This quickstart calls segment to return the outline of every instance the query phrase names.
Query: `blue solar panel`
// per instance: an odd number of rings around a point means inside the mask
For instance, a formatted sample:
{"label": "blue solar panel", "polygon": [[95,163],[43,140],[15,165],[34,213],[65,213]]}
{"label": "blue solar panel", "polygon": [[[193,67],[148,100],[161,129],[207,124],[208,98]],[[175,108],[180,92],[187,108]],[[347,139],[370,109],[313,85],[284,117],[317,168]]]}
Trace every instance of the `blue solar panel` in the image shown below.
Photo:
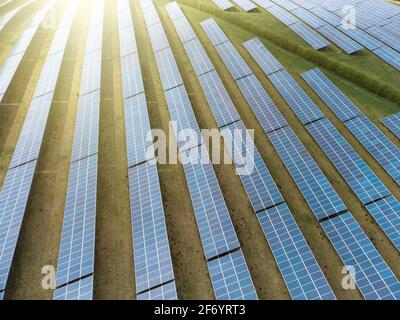
{"label": "blue solar panel", "polygon": [[[38,97],[49,93],[55,90],[57,82],[58,74],[57,70],[60,70],[64,54],[64,50],[47,56],[46,60],[42,69],[40,78],[38,82],[35,90],[34,97]],[[65,47],[65,42],[61,44]],[[69,34],[67,31],[67,37]]]}
{"label": "blue solar panel", "polygon": [[[148,27],[154,24],[162,22],[160,20],[156,9],[152,3],[152,1],[148,1],[148,5],[145,7],[142,6],[142,9],[145,21],[145,22]],[[142,5],[142,1],[141,4]]]}
{"label": "blue solar panel", "polygon": [[144,92],[133,97],[128,98],[124,102],[125,125],[126,133],[126,139],[128,162],[128,168],[134,165],[154,158],[154,153],[152,137],[148,136],[151,130],[147,108],[146,98]]}
{"label": "blue solar panel", "polygon": [[214,290],[215,296],[217,300],[257,300],[258,298],[246,263],[242,251],[240,250],[209,262],[208,264],[211,280]]}
{"label": "blue solar panel", "polygon": [[216,50],[226,66],[229,70],[234,80],[237,80],[253,73],[247,64],[230,41],[220,44],[220,45],[216,46]]}
{"label": "blue solar panel", "polygon": [[231,0],[235,3],[243,10],[246,11],[250,11],[256,9],[257,7],[255,4],[248,0]]}
{"label": "blue solar panel", "polygon": [[372,203],[366,206],[368,210],[393,244],[400,252],[400,202],[393,196],[388,197]]}
{"label": "blue solar panel", "polygon": [[183,11],[182,11],[177,3],[178,2],[171,2],[166,5],[165,8],[172,20],[176,20],[180,18],[184,17]]}
{"label": "blue solar panel", "polygon": [[302,77],[314,91],[325,103],[338,118],[343,122],[347,121],[358,116],[362,114],[360,110],[344,95],[324,73],[317,68],[311,70],[301,74]]}
{"label": "blue solar panel", "polygon": [[196,38],[198,38],[197,37],[186,17],[182,17],[182,18],[175,20],[173,20],[173,23],[180,39],[183,43],[187,42]]}
{"label": "blue solar panel", "polygon": [[251,136],[247,131],[242,121],[238,121],[224,128],[221,132],[237,171],[243,184],[249,199],[255,212],[271,207],[284,201],[272,177],[261,156],[255,146]]}
{"label": "blue solar panel", "polygon": [[203,30],[214,47],[225,42],[229,41],[229,40],[225,34],[217,24],[214,19],[209,19],[201,22],[200,24]]}
{"label": "blue solar panel", "polygon": [[164,91],[165,91],[183,84],[183,81],[180,75],[179,70],[177,66],[171,49],[167,47],[166,49],[159,51],[155,53],[155,57],[158,68],[158,71],[160,75],[161,81]]}
{"label": "blue solar panel", "polygon": [[387,300],[400,299],[400,283],[356,221],[349,212],[321,223],[323,228],[332,244],[345,265],[355,268],[355,283],[366,300]]}
{"label": "blue solar panel", "polygon": [[400,112],[396,113],[381,120],[381,121],[392,133],[400,139]]}
{"label": "blue solar panel", "polygon": [[120,46],[120,52],[121,56],[124,56],[133,53],[137,52],[137,46],[133,29],[133,27],[126,27],[128,28],[121,29],[119,30]]}
{"label": "blue solar panel", "polygon": [[148,31],[150,38],[153,50],[153,52],[156,52],[169,47],[169,44],[168,39],[164,31],[164,29],[161,23],[157,23],[148,27]]}
{"label": "blue solar panel", "polygon": [[81,80],[80,95],[83,95],[98,89],[100,88],[101,80],[101,67],[102,53],[101,49],[96,51],[92,52],[85,55]]}
{"label": "blue solar panel", "polygon": [[36,160],[35,160],[10,170],[7,172],[2,189],[0,193],[0,290],[4,290],[6,285],[20,230],[25,210],[36,165]]}
{"label": "blue solar panel", "polygon": [[370,35],[366,32],[356,27],[354,28],[345,28],[341,25],[337,28],[351,38],[359,43],[366,48],[370,50],[374,50],[382,46],[384,44],[378,40]]}
{"label": "blue solar panel", "polygon": [[324,8],[319,6],[313,7],[315,8],[310,9],[311,12],[328,23],[336,27],[342,24],[342,18],[330,12]]}
{"label": "blue solar panel", "polygon": [[294,180],[317,219],[319,220],[339,212],[346,210],[346,207],[330,183],[309,153],[290,127],[286,127],[270,133],[269,132],[268,136],[290,174]]}
{"label": "blue solar panel", "polygon": [[343,137],[331,123],[327,118],[307,125],[308,130],[346,181],[350,187],[360,200],[364,204],[380,199],[391,194],[388,190],[374,173],[352,147]]}
{"label": "blue solar panel", "polygon": [[199,76],[215,69],[203,47],[198,39],[193,40],[185,43],[184,46],[186,52],[196,73],[197,76]]}
{"label": "blue solar panel", "polygon": [[145,163],[129,169],[129,181],[132,229],[134,248],[134,259],[136,291],[137,294],[170,281],[174,279],[174,275],[165,220],[162,200],[156,164],[149,164]]}
{"label": "blue solar panel", "polygon": [[392,178],[396,183],[400,185],[400,149],[387,138],[380,129],[365,116],[363,115],[346,122],[345,125],[365,148],[385,170]]}
{"label": "blue solar panel", "polygon": [[174,280],[173,282],[171,282],[151,290],[138,295],[137,300],[178,300],[177,293],[175,284]]}
{"label": "blue solar panel", "polygon": [[297,116],[304,125],[322,118],[324,118],[324,115],[306,93],[300,86],[292,77],[286,70],[282,70],[269,76],[269,78],[274,85],[291,108],[295,112]]}
{"label": "blue solar panel", "polygon": [[372,51],[383,60],[399,71],[400,71],[400,53],[394,50],[387,46],[383,46]]}
{"label": "blue solar panel", "polygon": [[258,38],[254,38],[243,43],[243,45],[252,57],[257,63],[266,75],[269,75],[280,70],[284,69],[280,63],[269,51],[262,43]]}
{"label": "blue solar panel", "polygon": [[142,78],[140,65],[138,53],[132,53],[121,58],[121,68],[123,84],[123,97],[124,99],[140,93],[144,91],[143,81]]}
{"label": "blue solar panel", "polygon": [[265,9],[271,7],[276,5],[272,2],[273,1],[268,0],[254,0],[252,1],[261,7]]}
{"label": "blue solar panel", "polygon": [[226,0],[212,0],[221,10],[225,10],[229,9],[233,7],[233,5],[230,1]]}
{"label": "blue solar panel", "polygon": [[220,128],[231,123],[240,119],[240,117],[238,113],[217,72],[215,70],[198,77],[203,90],[211,109],[218,126]]}
{"label": "blue solar panel", "polygon": [[267,11],[284,24],[288,26],[298,22],[300,21],[293,15],[282,8],[276,5],[265,9],[267,10]]}
{"label": "blue solar panel", "polygon": [[95,226],[96,213],[97,181],[97,154],[71,164],[64,216],[57,270],[56,286],[58,287],[93,273],[94,269]]}
{"label": "blue solar panel", "polygon": [[318,28],[327,24],[323,20],[319,18],[309,11],[301,7],[297,7],[297,8],[291,11],[291,12],[301,20],[306,23],[313,28]]}
{"label": "blue solar panel", "polygon": [[93,275],[72,283],[62,287],[55,290],[53,294],[53,299],[56,300],[93,300]]}
{"label": "blue solar panel", "polygon": [[400,37],[380,27],[371,27],[366,30],[366,33],[367,32],[386,44],[387,45],[394,49],[398,51],[400,51]]}
{"label": "blue solar panel", "polygon": [[298,5],[290,1],[286,0],[273,0],[273,2],[274,2],[285,9],[289,11],[291,11],[299,7],[298,6]]}
{"label": "blue solar panel", "polygon": [[335,296],[314,256],[307,243],[301,231],[286,204],[282,204],[275,207],[257,214],[257,216],[270,247],[274,255],[276,262],[283,277],[292,299],[297,300],[334,300]]}
{"label": "blue solar panel", "polygon": [[98,149],[99,135],[98,129],[99,127],[100,92],[100,90],[97,90],[79,97],[76,122],[74,134],[74,140],[72,152],[72,157],[71,161],[73,162],[96,153]]}
{"label": "blue solar panel", "polygon": [[95,51],[100,50],[102,47],[102,34],[103,28],[102,24],[92,27],[88,30],[87,41],[85,51],[86,54]]}
{"label": "blue solar panel", "polygon": [[317,50],[319,50],[326,47],[330,45],[331,44],[322,37],[315,31],[307,26],[302,22],[298,22],[289,26],[289,28],[293,31],[312,47]]}
{"label": "blue solar panel", "polygon": [[249,105],[266,133],[278,129],[287,125],[287,123],[275,104],[257,79],[254,74],[238,80],[237,84]]}
{"label": "blue solar panel", "polygon": [[314,5],[311,1],[303,0],[292,0],[290,1],[305,9],[309,10],[313,8],[314,6]]}
{"label": "blue solar panel", "polygon": [[207,260],[237,248],[240,246],[227,208],[212,165],[206,149],[203,145],[184,152],[180,153],[180,157],[183,164],[184,171],[193,207],[204,251]]}
{"label": "blue solar panel", "polygon": [[330,25],[325,25],[325,26],[318,28],[318,31],[332,42],[334,43],[345,52],[348,54],[352,54],[357,52],[363,49],[363,47],[359,44],[334,27]]}

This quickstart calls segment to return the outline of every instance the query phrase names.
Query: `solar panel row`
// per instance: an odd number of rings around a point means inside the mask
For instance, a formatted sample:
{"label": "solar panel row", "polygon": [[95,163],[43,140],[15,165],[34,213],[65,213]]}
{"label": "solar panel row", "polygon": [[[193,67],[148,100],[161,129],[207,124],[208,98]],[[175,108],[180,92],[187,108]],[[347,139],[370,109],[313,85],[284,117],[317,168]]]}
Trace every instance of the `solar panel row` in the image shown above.
{"label": "solar panel row", "polygon": [[99,125],[100,95],[102,30],[105,0],[94,2],[90,18],[88,34],[85,50],[83,68],[81,76],[81,83],[74,137],[63,224],[61,237],[56,279],[56,288],[52,299],[85,300],[92,299],[93,290],[95,232],[97,188],[98,153]]}
{"label": "solar panel row", "polygon": [[400,139],[400,112],[396,113],[381,120],[381,122],[396,136]]}
{"label": "solar panel row", "polygon": [[[220,255],[226,254],[238,249],[240,245],[227,208],[206,148],[201,140],[196,143],[184,144],[185,148],[180,148],[180,157],[183,167],[200,235],[205,256],[208,261],[218,261]],[[181,80],[181,85],[174,87],[164,87],[164,92],[172,120],[176,122],[175,133],[179,144],[179,136],[182,129],[193,129],[198,137],[199,129],[185,88]],[[223,287],[233,295],[238,286],[244,290],[250,281],[252,288],[253,296],[257,296],[246,264],[239,278],[230,277],[230,273],[223,274]],[[170,48],[170,59],[168,64],[157,63],[161,79],[165,73],[175,72],[180,76],[174,57]],[[167,12],[178,19],[183,15],[178,5],[174,2],[167,5]],[[198,46],[195,50],[201,50],[193,53],[191,58],[203,64],[208,59]],[[238,299],[247,299],[248,290],[234,297]],[[220,297],[217,291],[214,291],[216,298]],[[198,67],[199,72],[203,72],[202,68]],[[215,288],[215,280],[211,279]],[[151,0],[146,3],[153,5]],[[191,26],[187,23],[186,28]],[[196,59],[202,58],[201,62]]]}
{"label": "solar panel row", "polygon": [[[151,136],[148,136],[151,130],[139,59],[135,37],[135,33],[130,8],[129,0],[118,0],[118,6],[121,64],[124,104],[126,139],[128,158],[128,171],[134,256],[135,279],[137,299],[177,299],[172,262],[162,200],[161,192],[156,164],[152,164],[146,161],[154,158],[154,153]],[[166,49],[169,45],[161,24],[154,24],[149,29],[153,31],[153,44],[160,49]],[[131,43],[131,52],[126,56],[123,47],[124,35]],[[126,63],[126,57],[134,57],[130,65]],[[155,39],[162,40],[163,45],[154,44]]]}
{"label": "solar panel row", "polygon": [[311,46],[315,49],[318,50],[325,48],[331,44],[318,34],[318,33],[307,26],[302,22],[298,22],[289,26],[289,28],[297,34],[305,41]]}
{"label": "solar panel row", "polygon": [[[38,157],[45,129],[47,118],[61,65],[63,51],[59,53],[48,54],[35,91],[34,96],[28,109],[27,115],[16,146],[13,157],[8,169],[2,189],[0,193],[0,291],[5,290],[6,285],[18,239],[28,199]],[[49,67],[54,74],[53,83],[49,84],[46,89],[47,95],[43,95],[42,77],[47,77],[49,73]],[[64,31],[69,34],[72,21],[74,15],[66,14],[62,19],[63,24],[67,23],[68,27]],[[52,42],[58,42],[60,38],[65,39],[62,49],[64,50],[68,39],[57,32]],[[49,5],[39,12],[35,17],[37,19],[42,19],[51,6]],[[75,0],[66,12],[75,12],[79,3]],[[33,22],[30,28],[35,32],[41,20]],[[55,55],[57,55],[56,63],[52,63]]]}
{"label": "solar panel row", "polygon": [[[255,212],[267,212],[263,210],[269,206],[271,211],[284,206],[287,208],[278,189],[255,146],[242,121],[240,120],[223,127],[221,132],[236,167],[251,203]],[[317,264],[308,263],[304,268],[282,264],[277,261],[280,270],[294,299],[334,299],[335,297],[332,292]],[[288,125],[276,107],[255,76],[252,74],[238,80],[237,83],[249,104],[267,132],[270,129],[275,130]],[[280,233],[276,238],[282,242],[285,249],[291,254],[287,256],[288,261],[297,261],[301,260],[300,254],[306,255],[310,258],[309,262],[314,259],[311,250],[304,247],[293,251],[286,240],[288,234]],[[219,34],[223,33],[216,24],[212,23],[217,30],[212,30],[208,27],[203,28],[209,37],[215,33]],[[311,290],[308,278],[304,276],[307,271],[319,280],[315,282],[315,286]],[[299,243],[307,243],[298,228]],[[285,227],[290,228],[290,224],[296,223],[287,219],[283,223]],[[279,71],[281,65],[269,54],[270,61],[275,62]],[[248,45],[261,49],[257,42],[251,41]],[[297,278],[302,280],[296,284],[289,279]],[[219,113],[212,109],[215,119],[218,119]],[[266,52],[260,51],[259,56],[261,61]],[[222,289],[223,298],[229,298]],[[308,293],[301,295],[299,291]],[[291,214],[288,208],[286,213]],[[272,236],[268,230],[268,236]],[[238,54],[236,50],[234,54]]]}
{"label": "solar panel row", "polygon": [[226,0],[212,0],[221,10],[225,10],[229,9],[233,7],[233,5],[230,1]]}
{"label": "solar panel row", "polygon": [[257,8],[258,7],[251,2],[252,1],[246,0],[231,0],[243,10],[249,12],[247,11],[251,11]]}
{"label": "solar panel row", "polygon": [[341,32],[336,28],[330,25],[326,25],[317,29],[318,31],[319,32],[332,42],[334,43],[345,52],[348,54],[353,54],[363,49],[363,47],[359,44]]}

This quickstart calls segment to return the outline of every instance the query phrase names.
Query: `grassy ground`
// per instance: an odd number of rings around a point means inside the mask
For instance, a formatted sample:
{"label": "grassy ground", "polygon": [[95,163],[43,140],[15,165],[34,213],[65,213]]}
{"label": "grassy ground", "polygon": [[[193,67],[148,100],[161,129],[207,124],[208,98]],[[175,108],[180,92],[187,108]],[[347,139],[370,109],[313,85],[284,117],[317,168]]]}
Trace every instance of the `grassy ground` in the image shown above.
{"label": "grassy ground", "polygon": [[[56,265],[63,218],[81,72],[88,19],[91,2],[84,2],[75,20],[48,121],[36,172],[7,290],[7,299],[51,299],[52,293],[41,288],[42,265]],[[101,100],[95,265],[95,299],[133,299],[135,295],[134,268],[129,201],[120,63],[115,1],[108,0],[104,29]],[[182,6],[215,66],[247,127],[255,129],[255,142],[338,299],[362,299],[358,290],[346,291],[341,288],[342,264],[302,196],[246,102],[232,78],[199,26],[199,22],[211,16],[186,6]],[[213,299],[212,288],[184,175],[182,165],[158,165],[159,175],[178,294],[180,299]],[[259,296],[263,299],[288,299],[289,295],[239,178],[231,165],[215,165],[214,168]],[[400,276],[400,256],[333,166],[265,76],[241,45],[243,41],[253,38],[253,34],[224,21],[216,19],[240,52],[346,204],[397,276]],[[53,34],[55,30],[40,30],[29,48],[0,107],[0,186],[3,180],[16,143]],[[151,126],[168,132],[169,115],[142,13],[138,1],[131,1]],[[168,0],[156,0],[157,7],[188,92],[200,128],[216,128],[216,123],[188,59],[164,8]],[[315,67],[309,61],[279,47],[265,39],[261,39],[315,100],[322,110],[394,194],[400,199],[400,189],[299,77],[299,73]],[[398,106],[332,73],[327,75],[382,129],[379,118],[400,110]],[[387,83],[400,83],[400,74],[368,52],[349,57],[332,47],[324,53],[372,73]],[[26,10],[13,21],[14,29],[8,26],[0,34],[0,64],[30,17]],[[303,41],[266,12],[252,13],[251,18],[265,28],[289,37],[293,42]],[[244,17],[250,16],[237,8],[232,14]],[[398,140],[390,135],[394,142],[400,145]]]}

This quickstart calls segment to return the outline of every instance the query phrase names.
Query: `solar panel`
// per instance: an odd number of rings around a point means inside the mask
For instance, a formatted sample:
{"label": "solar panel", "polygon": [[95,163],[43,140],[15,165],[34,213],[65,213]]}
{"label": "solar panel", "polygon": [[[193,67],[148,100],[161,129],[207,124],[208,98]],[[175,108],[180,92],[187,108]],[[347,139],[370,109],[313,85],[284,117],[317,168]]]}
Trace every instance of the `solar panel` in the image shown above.
{"label": "solar panel", "polygon": [[71,164],[69,178],[61,239],[57,270],[56,286],[58,287],[91,274],[94,270],[95,227],[96,211],[97,169],[97,154]]}
{"label": "solar panel", "polygon": [[333,13],[330,12],[324,8],[320,6],[315,6],[314,8],[310,9],[311,12],[331,25],[332,25],[335,27],[340,26],[342,23],[342,18],[341,18]]}
{"label": "solar panel", "polygon": [[169,3],[166,6],[165,4],[165,8],[172,20],[175,20],[184,17],[184,15],[181,9],[177,3],[176,1]]}
{"label": "solar panel", "polygon": [[137,300],[178,300],[175,283],[174,281],[169,283],[149,291],[145,292],[141,294],[137,295]]}
{"label": "solar panel", "polygon": [[363,47],[359,44],[334,27],[330,25],[325,25],[325,26],[318,28],[318,31],[332,42],[334,43],[345,52],[348,54],[352,54],[357,52],[363,49]]}
{"label": "solar panel", "polygon": [[229,40],[225,34],[217,24],[214,19],[209,19],[202,21],[200,24],[203,30],[214,47],[225,42],[229,41]]}
{"label": "solar panel", "polygon": [[382,46],[384,44],[378,40],[370,35],[366,32],[356,27],[354,28],[348,28],[346,29],[341,25],[337,27],[337,28],[351,38],[359,43],[366,48],[370,50],[374,50]]}
{"label": "solar panel", "polygon": [[145,163],[129,169],[129,180],[132,228],[134,248],[134,258],[136,290],[137,294],[155,287],[167,282],[174,280],[174,275],[165,220],[162,200],[156,164],[149,164]]}
{"label": "solar panel", "polygon": [[268,0],[254,0],[252,1],[261,7],[265,9],[269,8],[270,7],[275,6],[275,5],[272,1]]}
{"label": "solar panel", "polygon": [[394,50],[387,46],[383,46],[372,51],[383,60],[399,71],[400,71],[400,53]]}
{"label": "solar panel", "polygon": [[102,53],[100,49],[96,51],[92,52],[85,55],[81,80],[80,95],[83,95],[98,89],[100,88],[101,80],[101,67]]}
{"label": "solar panel", "polygon": [[52,101],[53,93],[48,94],[32,99],[32,100],[25,118],[24,124],[19,137],[9,168],[13,168],[38,158],[43,137],[47,121],[48,115]]}
{"label": "solar panel", "polygon": [[307,94],[286,70],[282,70],[268,76],[270,80],[277,89],[288,104],[295,113],[301,122],[305,125],[314,121],[324,118],[324,114],[320,110]]}
{"label": "solar panel", "polygon": [[344,122],[359,116],[362,114],[361,112],[334,84],[324,73],[317,68],[315,68],[301,74],[302,77],[313,90],[324,102],[337,117],[343,122]]}
{"label": "solar panel", "polygon": [[314,5],[311,1],[303,0],[291,0],[291,2],[295,3],[299,6],[305,9],[309,10],[313,8],[314,6]]}
{"label": "solar panel", "polygon": [[318,220],[322,219],[339,212],[346,210],[346,206],[309,153],[290,127],[285,127],[276,131],[269,133],[268,136],[290,174],[294,180],[312,211]]}
{"label": "solar panel", "polygon": [[42,70],[41,75],[36,87],[34,95],[36,97],[46,94],[55,90],[56,85],[58,76],[58,72],[53,72],[56,70],[60,70],[63,58],[64,52],[63,51],[47,56],[45,63]]}
{"label": "solar panel", "polygon": [[126,27],[128,28],[121,29],[119,30],[120,46],[120,52],[121,56],[125,56],[134,53],[138,51],[137,48],[135,37],[133,30],[133,27]]}
{"label": "solar panel", "polygon": [[121,68],[123,83],[123,97],[124,99],[143,92],[144,88],[141,71],[140,63],[138,54],[137,52],[125,56],[121,58]]}
{"label": "solar panel", "polygon": [[286,121],[272,100],[254,74],[238,80],[237,84],[249,105],[252,110],[266,133],[276,130],[287,125]]}
{"label": "solar panel", "polygon": [[236,110],[236,109],[219,76],[215,70],[198,77],[203,90],[211,109],[218,126],[220,128],[231,123],[240,119],[240,117]]}
{"label": "solar panel", "polygon": [[230,1],[226,0],[212,0],[221,10],[225,10],[229,9],[233,7],[233,5]]}
{"label": "solar panel", "polygon": [[280,70],[284,69],[282,65],[279,62],[271,53],[262,43],[258,38],[254,38],[243,43],[243,45],[248,52],[257,63],[266,75],[269,75]]}
{"label": "solar panel", "polygon": [[400,185],[400,149],[387,138],[379,128],[364,115],[363,115],[346,122],[345,125],[365,148],[385,170],[392,178],[396,183]]}
{"label": "solar panel", "polygon": [[282,8],[276,5],[265,9],[267,10],[267,11],[284,24],[288,26],[298,22],[299,20],[294,16],[293,15]]}
{"label": "solar panel", "polygon": [[163,27],[161,23],[157,23],[152,25],[148,27],[148,31],[150,38],[152,44],[153,52],[156,52],[165,49],[169,47],[169,43]]}
{"label": "solar panel", "polygon": [[166,49],[162,50],[155,53],[155,57],[158,68],[158,71],[160,75],[161,81],[164,91],[165,91],[183,84],[183,81],[181,77],[177,66],[171,48]]}
{"label": "solar panel", "polygon": [[249,11],[256,9],[257,7],[255,4],[248,0],[231,0],[236,4],[243,10],[248,12]]}
{"label": "solar panel", "polygon": [[56,300],[93,300],[93,275],[72,283],[62,287],[55,290],[53,294],[53,299]]}
{"label": "solar panel", "polygon": [[100,50],[102,47],[102,37],[103,25],[101,24],[90,28],[88,31],[87,40],[85,50],[85,54],[95,51]]}
{"label": "solar panel", "polygon": [[179,149],[182,151],[201,144],[201,141],[198,141],[201,135],[191,104],[184,86],[183,85],[164,92],[170,115],[171,121],[175,122],[174,131]]}
{"label": "solar panel", "polygon": [[6,288],[6,284],[10,270],[12,261],[17,243],[18,237],[24,214],[36,165],[36,160],[35,160],[9,170],[6,175],[0,195],[0,290],[4,290]]}
{"label": "solar panel", "polygon": [[208,263],[209,270],[212,284],[214,289],[214,293],[217,300],[257,300],[258,298],[246,263],[242,251],[240,250],[209,262]]}
{"label": "solar panel", "polygon": [[221,132],[228,150],[245,189],[251,204],[255,213],[265,209],[271,207],[284,201],[277,186],[256,147],[250,135],[247,131],[242,121],[238,121],[225,127]]}
{"label": "solar panel", "polygon": [[301,7],[298,7],[293,10],[290,12],[306,23],[311,27],[316,29],[324,25],[326,25],[326,22],[316,16],[308,10],[305,9]]}
{"label": "solar panel", "polygon": [[299,7],[298,6],[298,5],[290,1],[286,0],[273,0],[273,2],[274,2],[285,9],[289,11],[291,11]]}
{"label": "solar panel", "polygon": [[[121,11],[118,13],[119,21],[119,27],[120,29],[128,27],[133,25],[131,16],[130,12],[126,10],[122,10],[122,8],[118,10]],[[129,3],[128,5],[128,10],[129,8]]]}
{"label": "solar panel", "polygon": [[154,6],[150,0],[149,4],[152,4],[146,7],[147,8],[142,7],[143,14],[144,16],[145,22],[147,26],[148,27],[154,24],[159,23],[161,22],[158,15],[156,8]]}
{"label": "solar panel", "polygon": [[366,30],[366,32],[367,32],[383,42],[387,45],[398,51],[400,51],[400,37],[382,28],[378,27],[371,27]]}
{"label": "solar panel", "polygon": [[99,134],[98,130],[99,126],[100,93],[100,90],[97,90],[80,96],[77,109],[77,115],[74,133],[74,138],[71,161],[73,162],[97,153],[99,140]]}
{"label": "solar panel", "polygon": [[20,53],[8,57],[0,68],[0,93],[3,94],[7,91],[8,86],[9,86],[14,75],[24,55],[24,53]]}
{"label": "solar panel", "polygon": [[353,217],[349,212],[321,223],[322,226],[335,249],[345,265],[355,268],[355,283],[366,300],[390,300],[394,299],[398,300],[400,297],[400,283],[376,249]]}
{"label": "solar panel", "polygon": [[282,204],[268,210],[258,213],[257,217],[263,230],[265,236],[274,255],[277,264],[291,296],[295,300],[334,300],[335,296],[314,256],[307,243],[300,229],[286,204]]}
{"label": "solar panel", "polygon": [[366,207],[371,214],[390,240],[394,245],[400,252],[400,202],[393,196],[389,197],[385,198],[367,205]]}
{"label": "solar panel", "polygon": [[319,50],[326,47],[330,45],[331,44],[327,41],[316,32],[308,27],[302,22],[298,22],[289,26],[289,28],[293,31],[306,42],[315,49]]}
{"label": "solar panel", "polygon": [[197,37],[190,24],[187,20],[185,16],[181,18],[176,20],[173,20],[173,23],[182,43],[184,43],[194,39],[197,38]]}
{"label": "solar panel", "polygon": [[235,231],[212,165],[209,158],[207,151],[204,145],[180,153],[180,157],[183,164],[184,171],[193,207],[201,239],[206,258],[208,260],[219,255],[240,247]]}
{"label": "solar panel", "polygon": [[202,75],[210,71],[214,70],[214,67],[203,47],[198,39],[193,40],[185,43],[184,46],[186,52],[197,75],[198,76]]}
{"label": "solar panel", "polygon": [[307,125],[308,130],[340,173],[363,204],[366,204],[384,197],[390,195],[389,191],[367,165],[364,161],[355,151],[352,147],[335,128],[327,118]]}
{"label": "solar panel", "polygon": [[400,112],[395,114],[394,114],[383,119],[381,121],[392,133],[400,139]]}

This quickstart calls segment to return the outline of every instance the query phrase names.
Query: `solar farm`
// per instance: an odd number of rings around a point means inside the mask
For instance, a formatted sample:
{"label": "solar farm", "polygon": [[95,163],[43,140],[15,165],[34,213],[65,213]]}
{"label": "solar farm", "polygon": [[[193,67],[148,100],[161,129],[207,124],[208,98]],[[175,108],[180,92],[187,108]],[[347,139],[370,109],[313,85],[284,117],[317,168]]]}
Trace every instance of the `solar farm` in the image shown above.
{"label": "solar farm", "polygon": [[[0,300],[400,300],[400,2],[389,0],[0,0]],[[206,136],[205,128],[215,135]]]}

